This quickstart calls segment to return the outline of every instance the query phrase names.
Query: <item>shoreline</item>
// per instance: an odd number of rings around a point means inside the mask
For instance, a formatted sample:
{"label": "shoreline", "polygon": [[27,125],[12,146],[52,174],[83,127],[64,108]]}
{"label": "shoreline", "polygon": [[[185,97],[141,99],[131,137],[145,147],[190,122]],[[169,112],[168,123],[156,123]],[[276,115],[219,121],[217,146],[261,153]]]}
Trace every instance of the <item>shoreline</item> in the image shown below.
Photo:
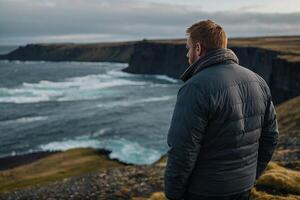
{"label": "shoreline", "polygon": [[9,156],[1,157],[0,160],[0,170],[4,170],[17,167],[19,166],[28,164],[45,157],[51,155],[61,152],[63,151],[40,151],[42,152],[37,152],[21,154],[22,155]]}
{"label": "shoreline", "polygon": [[[72,148],[64,151],[60,150],[56,151],[42,151],[30,153],[21,154],[21,155],[10,156],[0,157],[0,171],[11,169],[32,163],[46,157],[57,154],[73,149],[81,149],[79,148]],[[138,165],[124,162],[117,159],[113,159],[108,156],[112,152],[109,150],[98,148],[90,148],[97,151],[97,154],[105,156],[107,160],[119,162],[119,163],[128,166]]]}

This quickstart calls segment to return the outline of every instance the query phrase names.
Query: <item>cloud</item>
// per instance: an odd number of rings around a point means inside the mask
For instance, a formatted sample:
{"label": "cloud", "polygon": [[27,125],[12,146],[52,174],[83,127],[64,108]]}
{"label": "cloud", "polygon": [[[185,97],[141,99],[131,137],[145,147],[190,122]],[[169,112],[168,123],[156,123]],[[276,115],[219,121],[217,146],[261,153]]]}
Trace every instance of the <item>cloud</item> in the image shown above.
{"label": "cloud", "polygon": [[256,10],[264,8],[264,6],[260,4],[255,4],[257,5],[247,5],[239,7],[238,10],[242,12],[246,12],[247,10],[247,12],[252,11],[253,13],[253,11],[255,12]]}
{"label": "cloud", "polygon": [[[239,10],[229,11],[207,12],[200,7],[196,7],[192,5],[181,5],[133,0],[124,1],[120,0],[91,0],[87,1],[79,0],[17,0],[0,0],[0,43],[7,43],[14,40],[27,42],[45,40],[50,42],[60,40],[79,42],[125,40],[132,40],[146,38],[179,38],[184,37],[186,28],[196,21],[207,19],[211,19],[222,25],[225,29],[230,37],[243,36],[274,35],[300,34],[300,12],[290,13],[261,13],[238,11]],[[250,10],[254,9],[249,7]]]}

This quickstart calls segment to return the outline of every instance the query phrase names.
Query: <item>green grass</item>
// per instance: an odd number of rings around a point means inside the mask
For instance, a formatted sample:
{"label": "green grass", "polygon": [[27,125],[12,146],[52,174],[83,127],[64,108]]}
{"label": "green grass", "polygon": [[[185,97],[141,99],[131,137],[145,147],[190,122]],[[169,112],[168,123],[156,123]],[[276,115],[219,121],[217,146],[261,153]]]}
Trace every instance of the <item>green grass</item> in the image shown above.
{"label": "green grass", "polygon": [[275,163],[276,162],[270,162],[267,168],[265,173],[257,180],[256,185],[257,188],[261,188],[262,190],[266,190],[270,192],[270,193],[279,194],[287,194],[300,195],[300,172],[295,170],[288,169]]}
{"label": "green grass", "polygon": [[118,162],[113,160],[109,160],[104,154],[99,154],[96,149],[86,148],[77,148],[51,155],[36,161],[32,163],[21,166],[11,169],[0,171],[0,193],[12,191],[16,189],[22,188],[39,184],[46,184],[54,181],[61,180],[65,178],[99,170],[100,169],[104,169],[125,166]]}
{"label": "green grass", "polygon": [[300,137],[300,96],[297,97],[282,103],[275,108],[277,113],[278,123],[280,134],[283,135],[296,136]]}

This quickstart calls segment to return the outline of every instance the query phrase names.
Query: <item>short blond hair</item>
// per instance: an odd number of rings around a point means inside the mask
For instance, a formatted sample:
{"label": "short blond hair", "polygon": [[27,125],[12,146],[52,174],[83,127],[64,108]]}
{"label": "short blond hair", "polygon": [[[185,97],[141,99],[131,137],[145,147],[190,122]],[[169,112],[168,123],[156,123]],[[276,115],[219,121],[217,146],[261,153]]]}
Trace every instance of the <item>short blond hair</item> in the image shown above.
{"label": "short blond hair", "polygon": [[189,36],[191,40],[193,45],[194,45],[198,42],[202,43],[208,52],[209,51],[215,49],[223,48],[227,48],[227,43],[228,41],[227,36],[223,28],[212,20],[204,20],[206,21],[201,21],[194,24],[188,28],[187,28],[186,32],[188,36]]}

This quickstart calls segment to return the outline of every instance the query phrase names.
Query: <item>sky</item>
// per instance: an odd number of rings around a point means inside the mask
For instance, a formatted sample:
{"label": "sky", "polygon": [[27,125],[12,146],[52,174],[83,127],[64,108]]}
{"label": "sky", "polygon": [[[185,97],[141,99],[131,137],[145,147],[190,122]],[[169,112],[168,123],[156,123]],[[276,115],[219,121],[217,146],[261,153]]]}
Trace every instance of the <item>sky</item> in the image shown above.
{"label": "sky", "polygon": [[213,20],[222,26],[229,37],[248,37],[282,35],[300,35],[300,0],[253,0],[249,1],[241,0],[192,0],[188,1],[174,0],[0,0],[0,45],[18,45],[32,43],[74,42],[79,43],[122,41],[148,39],[185,38],[185,30],[194,23],[203,20],[209,19]]}

